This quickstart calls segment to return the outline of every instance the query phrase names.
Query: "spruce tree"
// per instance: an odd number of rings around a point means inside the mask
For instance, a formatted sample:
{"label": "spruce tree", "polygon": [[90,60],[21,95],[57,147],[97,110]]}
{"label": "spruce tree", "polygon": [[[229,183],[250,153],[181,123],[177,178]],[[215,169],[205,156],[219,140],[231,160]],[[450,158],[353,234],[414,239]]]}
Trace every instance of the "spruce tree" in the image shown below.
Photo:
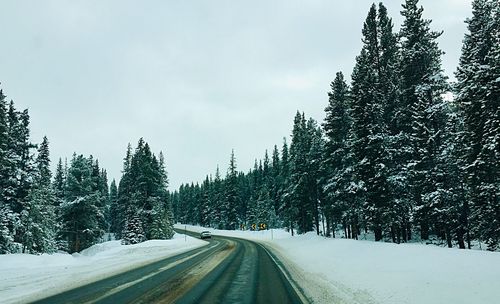
{"label": "spruce tree", "polygon": [[67,175],[65,192],[66,194],[65,201],[60,207],[60,220],[61,224],[60,239],[66,242],[66,249],[71,253],[80,251],[97,243],[104,233],[101,224],[104,220],[104,210],[99,206],[102,206],[102,195],[97,191],[93,190],[93,179],[92,175],[93,165],[93,161],[91,157],[87,158],[82,155],[76,155],[76,152],[72,158]]}
{"label": "spruce tree", "polygon": [[223,185],[220,173],[219,166],[217,166],[213,183],[213,190],[212,197],[211,201],[213,202],[213,206],[211,215],[212,221],[212,228],[223,229],[222,212],[222,208],[221,203],[223,200]]}
{"label": "spruce tree", "polygon": [[384,88],[381,79],[383,69],[382,48],[379,37],[383,36],[381,26],[381,13],[377,14],[376,6],[372,5],[363,27],[363,46],[360,54],[356,59],[356,64],[352,76],[352,108],[353,128],[354,140],[352,144],[352,149],[356,164],[354,168],[356,181],[358,186],[356,199],[358,204],[363,202],[364,215],[368,224],[374,231],[376,241],[382,240],[383,233],[386,228],[387,216],[391,200],[389,184],[389,179],[387,143],[387,128],[383,117],[385,103],[384,98]]}
{"label": "spruce tree", "polygon": [[9,194],[9,184],[10,179],[9,170],[8,148],[7,144],[8,140],[8,127],[6,97],[0,89],[0,254],[11,253],[17,251],[14,241],[15,228],[18,221],[18,214],[14,213],[12,209],[11,203],[8,198]]}
{"label": "spruce tree", "polygon": [[136,214],[130,213],[130,217],[126,220],[124,231],[122,232],[123,236],[121,243],[124,245],[138,244],[146,240],[140,217]]}
{"label": "spruce tree", "polygon": [[109,198],[110,204],[108,218],[109,216],[108,222],[109,220],[110,227],[109,231],[112,233],[116,234],[119,230],[120,222],[120,212],[118,204],[118,190],[115,179],[113,179],[110,185],[110,191]]}
{"label": "spruce tree", "polygon": [[407,146],[403,145],[400,149],[411,151],[410,159],[406,161],[408,173],[409,186],[415,206],[415,221],[420,229],[420,238],[429,239],[430,228],[431,208],[433,201],[429,194],[435,190],[436,180],[433,169],[437,165],[437,160],[443,146],[443,132],[445,125],[445,112],[446,106],[441,96],[447,89],[446,79],[442,73],[441,58],[442,52],[439,48],[436,40],[442,34],[430,30],[430,21],[422,18],[423,7],[418,7],[418,0],[406,0],[401,13],[405,18],[400,33],[402,47],[401,52],[401,102],[407,109],[401,113],[410,117],[403,116],[411,121],[404,121],[400,127],[409,134]]}
{"label": "spruce tree", "polygon": [[63,165],[62,160],[60,157],[57,165],[53,183],[53,188],[57,199],[55,203],[57,207],[59,205],[60,205],[65,196],[64,190],[65,186],[65,179],[66,179]]}
{"label": "spruce tree", "polygon": [[33,186],[30,191],[29,197],[21,214],[23,252],[30,253],[49,253],[56,250],[56,241],[55,243],[56,227],[55,209],[54,205],[56,200],[54,192],[51,186],[51,176],[48,140],[45,136],[42,142],[38,149],[38,154],[35,161],[35,170],[33,178]]}
{"label": "spruce tree", "polygon": [[463,170],[467,179],[468,199],[471,203],[470,210],[470,218],[474,237],[488,243],[488,249],[495,250],[500,242],[500,221],[498,220],[500,212],[498,191],[500,171],[499,160],[499,152],[500,114],[498,80],[500,76],[499,66],[499,9],[496,1],[476,0],[473,4],[473,16],[467,22],[469,32],[465,35],[462,53],[456,75],[458,81],[456,86],[457,96],[457,102],[464,120],[464,131],[461,141],[464,147],[462,158],[464,163]]}
{"label": "spruce tree", "polygon": [[353,207],[354,200],[349,188],[352,178],[352,165],[350,154],[349,139],[349,133],[352,122],[350,115],[349,89],[342,72],[338,72],[335,79],[331,84],[332,91],[328,94],[329,98],[329,105],[325,108],[326,116],[323,126],[326,139],[322,166],[323,178],[323,191],[325,194],[324,203],[322,208],[326,218],[327,229],[326,233],[329,237],[333,231],[333,236],[335,236],[335,228],[337,224],[343,224],[346,229],[348,225],[353,230],[357,230],[357,226],[359,217],[358,211],[347,212]]}
{"label": "spruce tree", "polygon": [[123,174],[119,184],[117,197],[116,201],[113,205],[111,217],[114,218],[113,230],[115,231],[117,238],[126,237],[125,232],[129,232],[131,228],[124,224],[127,223],[137,225],[138,221],[134,218],[138,216],[143,230],[144,240],[155,238],[172,238],[173,222],[172,207],[168,201],[169,195],[167,190],[168,182],[168,176],[165,167],[165,159],[161,151],[158,158],[153,154],[148,143],[141,138],[138,142],[136,149],[133,153],[129,143],[123,165]]}
{"label": "spruce tree", "polygon": [[234,153],[234,149],[231,154],[229,165],[225,181],[225,195],[224,204],[222,208],[222,220],[226,229],[233,230],[238,228],[237,207],[240,202],[240,199],[238,193],[238,184],[236,166],[236,161]]}

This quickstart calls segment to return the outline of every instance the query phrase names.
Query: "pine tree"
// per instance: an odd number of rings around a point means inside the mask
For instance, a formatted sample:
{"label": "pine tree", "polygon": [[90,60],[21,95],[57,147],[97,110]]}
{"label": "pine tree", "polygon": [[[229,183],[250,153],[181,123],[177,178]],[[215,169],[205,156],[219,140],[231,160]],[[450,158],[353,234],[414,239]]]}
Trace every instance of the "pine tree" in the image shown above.
{"label": "pine tree", "polygon": [[153,222],[151,228],[151,239],[171,239],[174,233],[173,226],[171,222],[172,218],[168,211],[168,205],[162,203],[161,201],[157,200],[154,205],[152,213],[153,215]]}
{"label": "pine tree", "polygon": [[240,199],[238,193],[238,184],[236,166],[236,161],[234,153],[234,149],[231,154],[230,161],[225,181],[225,195],[224,204],[222,208],[222,212],[221,217],[225,227],[225,229],[233,230],[238,228],[237,207],[240,202]]}
{"label": "pine tree", "polygon": [[[293,234],[293,227],[296,222],[299,233],[305,233],[313,230],[314,226],[318,227],[319,219],[318,209],[319,193],[318,179],[319,165],[318,159],[321,153],[321,132],[317,127],[316,122],[312,119],[306,120],[304,114],[297,112],[294,121],[294,126],[292,132],[292,142],[290,148],[290,175],[285,201],[287,205],[283,208],[285,212],[286,224]],[[316,142],[315,148],[312,148]]]}
{"label": "pine tree", "polygon": [[465,237],[467,234],[469,217],[468,212],[468,203],[466,197],[465,187],[464,183],[465,177],[461,169],[463,163],[457,155],[463,155],[463,147],[460,143],[460,135],[463,131],[463,121],[458,114],[455,103],[451,103],[446,111],[446,125],[442,137],[444,141],[443,148],[437,158],[436,166],[433,170],[436,177],[436,181],[435,190],[428,194],[432,201],[431,207],[433,211],[431,214],[431,220],[438,235],[445,239],[449,249],[453,246],[453,239],[455,235],[460,249],[465,247]]}
{"label": "pine tree", "polygon": [[56,236],[55,211],[54,207],[55,197],[54,192],[51,186],[51,178],[48,140],[45,136],[42,142],[38,149],[38,153],[35,163],[35,170],[33,187],[30,192],[28,199],[21,214],[23,252],[30,253],[48,253],[56,251],[55,234]]}
{"label": "pine tree", "polygon": [[[129,231],[130,227],[125,226],[125,222],[133,222],[137,224],[133,217],[138,216],[143,230],[144,240],[155,238],[172,238],[173,222],[172,207],[168,200],[170,195],[167,190],[168,182],[168,176],[165,167],[165,161],[163,153],[161,151],[158,158],[152,153],[149,144],[141,138],[138,142],[136,149],[133,153],[129,143],[123,165],[123,174],[119,184],[116,202],[113,204],[111,217],[114,219],[113,228],[117,237],[125,237],[124,233]],[[131,210],[134,210],[134,214],[130,214]]]}
{"label": "pine tree", "polygon": [[[356,64],[352,76],[352,111],[354,140],[352,144],[353,153],[355,160],[355,178],[359,181],[356,200],[359,205],[362,201],[365,218],[374,231],[376,241],[382,240],[383,233],[386,228],[386,219],[391,202],[389,182],[387,143],[387,129],[383,116],[385,104],[383,96],[385,89],[381,81],[382,71],[387,68],[381,64],[385,61],[382,58],[383,45],[382,47],[379,37],[383,36],[381,27],[381,23],[388,22],[381,12],[386,12],[382,5],[377,15],[376,5],[372,5],[365,22],[363,30],[363,47],[360,54],[356,59]],[[387,35],[392,33],[383,33]]]}
{"label": "pine tree", "polygon": [[113,179],[110,185],[110,189],[109,202],[110,200],[109,215],[108,213],[109,219],[110,227],[109,231],[116,234],[120,229],[120,217],[120,212],[118,204],[118,190],[115,179]]}
{"label": "pine tree", "polygon": [[125,226],[123,233],[122,231],[123,237],[121,243],[124,245],[138,244],[146,240],[144,232],[142,227],[142,223],[140,218],[137,214],[133,214],[127,219]]}
{"label": "pine tree", "polygon": [[286,138],[283,138],[283,144],[282,149],[281,172],[280,176],[282,184],[280,186],[280,200],[279,217],[283,223],[283,226],[287,228],[293,236],[294,232],[294,216],[292,206],[292,198],[289,191],[291,180],[291,166],[289,150]]}
{"label": "pine tree", "polygon": [[66,242],[66,249],[71,253],[80,251],[97,243],[104,233],[101,224],[104,220],[104,210],[98,206],[103,206],[101,194],[97,191],[93,190],[93,179],[92,174],[93,166],[93,162],[92,158],[87,158],[82,155],[78,155],[74,154],[68,169],[65,193],[66,195],[64,203],[60,205],[60,216],[61,227],[59,239]]}
{"label": "pine tree", "polygon": [[212,223],[212,228],[223,229],[222,212],[222,207],[220,203],[223,199],[223,186],[219,168],[219,166],[217,166],[214,179],[213,186],[213,192],[211,201],[213,202],[213,206],[211,215]]}
{"label": "pine tree", "polygon": [[20,251],[19,244],[14,242],[14,238],[15,226],[18,221],[19,216],[12,211],[8,205],[4,204],[0,207],[0,254],[16,253]]}
{"label": "pine tree", "polygon": [[310,118],[307,124],[307,131],[309,139],[309,150],[307,153],[307,161],[309,176],[308,181],[310,205],[310,212],[312,217],[315,230],[318,235],[320,234],[320,204],[324,199],[324,194],[321,182],[321,177],[322,173],[321,168],[321,164],[323,161],[323,151],[325,145],[321,128],[319,127],[314,119]]}
{"label": "pine tree", "polygon": [[14,213],[11,207],[11,203],[8,198],[9,192],[9,182],[10,178],[9,171],[8,146],[7,147],[8,137],[8,125],[6,104],[5,97],[6,97],[0,89],[0,254],[10,253],[18,251],[14,239],[15,230],[18,220],[18,214]]}
{"label": "pine tree", "polygon": [[279,209],[280,203],[280,188],[282,184],[281,173],[281,161],[277,145],[275,145],[273,149],[272,158],[271,169],[270,180],[271,178],[270,187],[270,196],[273,203],[273,208],[275,213],[277,213]]}
{"label": "pine tree", "polygon": [[442,52],[439,48],[436,40],[442,33],[430,31],[430,21],[422,18],[423,8],[417,6],[419,0],[406,0],[401,13],[405,18],[400,33],[402,40],[401,81],[401,98],[403,105],[407,107],[404,113],[409,115],[410,122],[406,122],[402,127],[409,136],[408,146],[400,148],[411,150],[411,157],[407,164],[409,175],[410,188],[415,204],[415,220],[419,225],[421,239],[429,239],[432,198],[428,194],[435,190],[436,178],[432,170],[435,166],[443,143],[443,130],[445,126],[445,110],[446,106],[441,96],[447,89],[446,79],[442,73],[440,56]]}
{"label": "pine tree", "polygon": [[60,157],[57,165],[53,183],[53,186],[56,198],[57,198],[56,203],[55,201],[56,206],[60,205],[65,196],[65,192],[64,191],[66,179],[65,172],[61,158]]}
{"label": "pine tree", "polygon": [[201,200],[200,221],[200,225],[205,227],[206,226],[211,226],[210,220],[210,215],[212,212],[211,192],[211,188],[210,181],[208,176],[207,174],[206,178],[203,183],[201,189],[202,194],[201,195]]}
{"label": "pine tree", "polygon": [[7,159],[7,148],[8,134],[7,113],[5,97],[7,96],[3,95],[3,90],[0,90],[0,198],[4,204],[3,199],[5,196],[5,192],[7,184],[6,183],[8,177],[7,175],[8,173],[7,168],[8,164]]}
{"label": "pine tree", "polygon": [[118,240],[122,237],[121,232],[125,229],[126,211],[130,204],[129,202],[132,194],[132,182],[131,180],[132,176],[131,172],[132,150],[130,142],[127,147],[126,154],[123,160],[122,176],[119,182],[118,189],[118,193],[116,206],[113,210],[113,214],[112,216],[115,220],[115,226],[114,230],[115,236]]}
{"label": "pine tree", "polygon": [[499,152],[500,114],[498,81],[500,74],[498,66],[499,62],[499,11],[497,1],[477,0],[473,2],[473,17],[467,20],[469,32],[465,36],[462,54],[456,76],[458,81],[456,86],[457,96],[457,102],[460,106],[460,111],[464,118],[464,131],[461,141],[465,148],[462,157],[464,165],[463,169],[467,178],[468,198],[471,204],[470,209],[470,218],[474,236],[479,239],[488,243],[488,249],[495,250],[500,242],[500,221],[498,220],[500,213],[498,189],[500,172],[499,163]]}
{"label": "pine tree", "polygon": [[323,191],[325,194],[324,203],[322,207],[324,213],[326,217],[327,229],[326,233],[329,237],[332,229],[335,237],[335,227],[339,224],[343,224],[345,230],[349,226],[352,231],[358,230],[359,210],[355,210],[353,196],[349,188],[352,180],[352,166],[349,143],[349,133],[352,123],[350,115],[349,88],[345,81],[342,73],[338,72],[335,79],[330,86],[332,90],[329,94],[329,103],[325,110],[326,116],[323,126],[326,138],[322,167],[323,177]]}

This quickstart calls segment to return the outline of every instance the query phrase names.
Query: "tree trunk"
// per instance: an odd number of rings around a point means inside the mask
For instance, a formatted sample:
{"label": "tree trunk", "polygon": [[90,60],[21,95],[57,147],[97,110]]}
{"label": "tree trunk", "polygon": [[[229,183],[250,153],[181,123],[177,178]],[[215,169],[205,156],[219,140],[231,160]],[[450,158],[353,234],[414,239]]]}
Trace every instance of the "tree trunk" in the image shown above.
{"label": "tree trunk", "polygon": [[315,222],[317,235],[320,235],[320,231],[319,222],[320,224],[319,217],[319,213],[316,207],[315,212]]}
{"label": "tree trunk", "polygon": [[467,236],[467,241],[468,249],[471,249],[471,242],[470,233],[469,229],[467,229],[466,238]]}
{"label": "tree trunk", "polygon": [[459,249],[465,249],[464,235],[463,230],[460,226],[457,230],[457,240],[459,247]]}
{"label": "tree trunk", "polygon": [[391,238],[393,243],[396,243],[396,238],[395,225],[393,225],[395,224],[391,225],[390,234],[391,234]]}
{"label": "tree trunk", "polygon": [[449,227],[447,226],[445,230],[447,244],[448,246],[448,248],[452,248],[452,239]]}
{"label": "tree trunk", "polygon": [[422,221],[420,224],[421,228],[421,239],[424,240],[428,240],[429,238],[429,227],[427,222],[426,221]]}
{"label": "tree trunk", "polygon": [[330,220],[328,216],[326,219],[326,227],[327,225],[326,232],[326,236],[329,237],[331,236],[331,233]]}
{"label": "tree trunk", "polygon": [[357,221],[355,220],[353,225],[352,228],[352,235],[353,239],[359,240],[358,239],[359,231],[359,228],[357,224]]}
{"label": "tree trunk", "polygon": [[404,229],[407,229],[407,239],[408,241],[412,240],[412,234],[411,225],[408,221],[406,224],[406,228]]}
{"label": "tree trunk", "polygon": [[333,239],[334,238],[336,238],[336,224],[332,221],[334,220],[330,219],[331,231]]}
{"label": "tree trunk", "polygon": [[323,214],[321,221],[322,223],[322,231],[324,236],[326,236],[325,225],[325,218]]}
{"label": "tree trunk", "polygon": [[400,244],[401,242],[401,227],[399,225],[395,225],[396,229],[396,231],[397,243]]}
{"label": "tree trunk", "polygon": [[378,226],[374,228],[375,237],[375,241],[378,241],[382,240],[382,231],[381,227],[378,227]]}
{"label": "tree trunk", "polygon": [[405,244],[408,240],[406,225],[404,222],[403,222],[400,227],[402,234],[402,238],[404,243],[405,241]]}
{"label": "tree trunk", "polygon": [[348,238],[347,229],[347,225],[345,221],[343,221],[344,236],[346,238]]}

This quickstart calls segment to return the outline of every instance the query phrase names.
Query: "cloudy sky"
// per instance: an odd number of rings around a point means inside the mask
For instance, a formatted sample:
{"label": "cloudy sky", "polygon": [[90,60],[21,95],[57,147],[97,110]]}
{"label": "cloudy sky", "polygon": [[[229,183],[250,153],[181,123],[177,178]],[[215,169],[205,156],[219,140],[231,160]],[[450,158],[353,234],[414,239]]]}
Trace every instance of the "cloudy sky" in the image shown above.
{"label": "cloudy sky", "polygon": [[[252,167],[255,158],[261,158],[265,150],[282,143],[282,137],[290,135],[294,113],[299,110],[319,121],[323,121],[329,85],[339,69],[349,76],[361,45],[361,27],[372,1],[361,0],[201,1],[100,1],[14,1],[0,0],[0,85],[9,99],[13,99],[19,109],[30,108],[32,140],[39,143],[45,134],[49,138],[53,163],[59,158],[70,157],[73,152],[96,156],[112,178],[119,178],[126,147],[130,141],[134,147],[139,137],[144,137],[156,152],[165,152],[172,190],[184,182],[201,181],[207,173],[213,173],[217,165],[225,172],[231,151],[235,150],[239,169],[246,171]],[[446,74],[452,76],[457,64],[466,27],[463,21],[471,14],[470,0],[422,0],[425,17],[433,20],[432,29],[445,31],[439,42],[444,51],[443,64]],[[401,1],[387,0],[386,5],[398,29],[402,21],[399,13]]]}

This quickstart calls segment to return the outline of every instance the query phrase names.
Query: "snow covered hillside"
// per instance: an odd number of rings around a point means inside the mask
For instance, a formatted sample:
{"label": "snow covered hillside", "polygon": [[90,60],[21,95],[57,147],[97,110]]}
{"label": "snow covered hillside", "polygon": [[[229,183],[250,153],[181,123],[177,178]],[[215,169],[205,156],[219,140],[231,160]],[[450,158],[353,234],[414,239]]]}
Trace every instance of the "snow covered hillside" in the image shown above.
{"label": "snow covered hillside", "polygon": [[249,231],[236,231],[218,230],[193,226],[175,225],[179,229],[187,229],[193,231],[210,230],[215,235],[233,236],[256,240],[264,243],[277,254],[310,297],[318,303],[404,303],[411,304],[424,303],[428,304],[437,303],[470,303],[481,304],[499,303],[500,295],[500,253],[483,251],[451,249],[419,244],[397,244],[355,240],[323,238],[311,233],[292,237],[285,230]]}
{"label": "snow covered hillside", "polygon": [[134,245],[121,245],[119,241],[111,241],[95,245],[81,252],[71,255],[62,253],[37,255],[19,254],[0,255],[0,303],[18,303],[38,299],[101,279],[171,256],[205,245],[207,242],[177,234],[170,240],[152,240]]}

